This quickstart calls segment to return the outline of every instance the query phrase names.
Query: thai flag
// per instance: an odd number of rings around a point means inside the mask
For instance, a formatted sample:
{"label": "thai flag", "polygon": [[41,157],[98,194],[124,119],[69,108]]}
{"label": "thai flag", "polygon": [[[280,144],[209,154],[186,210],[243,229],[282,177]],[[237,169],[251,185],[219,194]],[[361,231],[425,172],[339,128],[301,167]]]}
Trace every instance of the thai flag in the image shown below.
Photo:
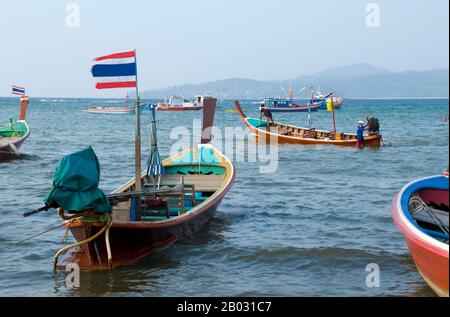
{"label": "thai flag", "polygon": [[135,51],[129,51],[127,52],[117,53],[99,57],[94,60],[94,64],[92,68],[92,75],[97,79],[96,88],[98,89],[121,88],[135,88],[137,84],[137,79],[136,58]]}
{"label": "thai flag", "polygon": [[12,94],[18,95],[20,96],[24,96],[25,94],[25,88],[23,87],[21,87],[14,85],[12,87]]}

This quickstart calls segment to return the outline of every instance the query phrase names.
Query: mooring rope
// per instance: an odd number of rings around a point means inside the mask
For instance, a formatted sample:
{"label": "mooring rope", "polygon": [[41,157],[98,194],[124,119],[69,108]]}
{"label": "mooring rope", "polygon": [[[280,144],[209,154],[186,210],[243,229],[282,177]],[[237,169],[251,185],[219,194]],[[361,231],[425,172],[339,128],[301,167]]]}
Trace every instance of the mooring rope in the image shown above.
{"label": "mooring rope", "polygon": [[[107,249],[108,261],[110,269],[112,266],[112,257],[109,239],[109,230],[112,225],[112,217],[110,214],[106,214],[108,218],[106,223],[97,233],[90,237],[82,241],[74,243],[68,246],[62,248],[55,253],[54,258],[54,269],[56,269],[58,261],[60,255],[71,249],[88,243],[94,240],[104,233],[105,233],[105,241]],[[64,215],[64,211],[62,208],[58,208],[58,214],[61,218],[65,220],[69,220],[69,222],[73,222],[78,221],[83,222],[82,220],[88,212],[86,212],[77,215],[69,216]],[[66,222],[62,225],[67,224]]]}
{"label": "mooring rope", "polygon": [[412,216],[415,217],[418,213],[422,212],[426,212],[444,234],[449,234],[449,230],[448,229],[445,225],[433,212],[429,207],[419,196],[415,195],[410,199],[409,206],[412,210],[411,211]]}
{"label": "mooring rope", "polygon": [[52,227],[44,231],[33,235],[16,242],[10,244],[0,249],[0,252],[16,246],[22,244],[22,243],[32,239],[49,232],[57,229],[65,225],[65,223],[59,225],[58,226]]}

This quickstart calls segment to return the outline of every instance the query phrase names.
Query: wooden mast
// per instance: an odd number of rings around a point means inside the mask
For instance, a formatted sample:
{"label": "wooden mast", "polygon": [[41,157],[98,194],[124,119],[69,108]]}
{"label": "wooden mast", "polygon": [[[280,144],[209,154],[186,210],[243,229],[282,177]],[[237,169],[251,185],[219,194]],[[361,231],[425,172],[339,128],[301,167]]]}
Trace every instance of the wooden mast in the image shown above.
{"label": "wooden mast", "polygon": [[332,92],[330,96],[332,112],[333,128],[333,133],[335,137],[336,135],[336,128],[335,115],[334,104],[333,95]]}
{"label": "wooden mast", "polygon": [[141,169],[141,139],[140,116],[140,100],[138,84],[137,65],[137,59],[136,50],[134,50],[135,54],[136,81],[136,93],[135,116],[135,191],[139,192],[142,191],[141,174],[142,174]]}

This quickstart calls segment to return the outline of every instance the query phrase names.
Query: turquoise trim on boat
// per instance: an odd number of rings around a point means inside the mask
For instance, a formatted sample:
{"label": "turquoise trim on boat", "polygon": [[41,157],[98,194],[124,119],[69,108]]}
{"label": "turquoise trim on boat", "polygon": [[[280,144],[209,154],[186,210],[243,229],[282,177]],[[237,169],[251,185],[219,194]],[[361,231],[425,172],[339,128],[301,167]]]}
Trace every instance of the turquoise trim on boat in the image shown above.
{"label": "turquoise trim on boat", "polygon": [[[226,172],[226,168],[221,166],[201,165],[200,166],[195,161],[192,165],[172,166],[167,166],[165,169],[165,175],[184,175],[197,174],[199,173],[203,175],[224,175]],[[171,185],[175,186],[177,184],[170,184],[164,183],[164,185]]]}
{"label": "turquoise trim on boat", "polygon": [[199,146],[198,153],[199,159],[202,165],[203,164],[214,164],[212,165],[220,164],[220,161],[213,149],[210,147]]}
{"label": "turquoise trim on boat", "polygon": [[176,160],[172,161],[169,165],[189,164],[190,164],[195,161],[194,155],[192,151],[191,151],[180,157]]}
{"label": "turquoise trim on boat", "polygon": [[267,123],[265,119],[259,120],[261,119],[251,118],[247,118],[248,123],[254,127],[256,128],[265,127],[267,126]]}
{"label": "turquoise trim on boat", "polygon": [[206,164],[219,165],[221,162],[214,151],[211,147],[203,146],[200,145],[198,149],[197,153],[190,151],[185,154],[174,161],[170,162],[169,166],[172,165],[195,164]]}

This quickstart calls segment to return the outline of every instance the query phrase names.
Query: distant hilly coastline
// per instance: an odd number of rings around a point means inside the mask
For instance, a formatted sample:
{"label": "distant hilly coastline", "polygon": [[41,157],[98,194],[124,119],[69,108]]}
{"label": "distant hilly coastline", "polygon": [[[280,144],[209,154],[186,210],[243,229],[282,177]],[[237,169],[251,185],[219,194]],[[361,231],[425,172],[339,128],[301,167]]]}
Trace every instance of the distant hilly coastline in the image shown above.
{"label": "distant hilly coastline", "polygon": [[416,71],[394,72],[367,64],[356,64],[348,66],[331,68],[308,76],[302,76],[290,79],[273,81],[262,81],[240,78],[233,78],[198,84],[189,84],[144,91],[142,94],[144,98],[162,98],[172,95],[181,95],[190,98],[196,95],[208,94],[226,99],[238,98],[245,99],[255,99],[267,96],[279,97],[286,96],[282,89],[287,90],[291,84],[297,97],[306,97],[306,91],[301,92],[302,88],[309,87],[319,88],[325,92],[333,90],[343,97],[355,99],[378,98],[449,98],[449,69],[435,69],[424,71]]}

